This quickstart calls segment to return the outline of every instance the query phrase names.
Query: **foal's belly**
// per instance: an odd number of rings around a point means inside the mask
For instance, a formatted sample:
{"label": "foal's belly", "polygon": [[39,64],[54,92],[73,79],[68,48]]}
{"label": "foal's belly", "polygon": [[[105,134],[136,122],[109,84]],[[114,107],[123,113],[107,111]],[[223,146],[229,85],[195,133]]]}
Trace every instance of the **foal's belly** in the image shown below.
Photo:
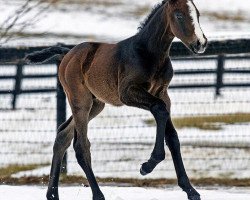
{"label": "foal's belly", "polygon": [[84,77],[85,83],[88,88],[95,97],[101,101],[105,103],[117,106],[122,106],[123,104],[120,100],[118,90],[118,68],[117,63],[114,58],[115,53],[116,49],[115,50],[116,46],[111,44],[103,44],[98,51],[95,56],[95,58],[87,72],[84,73]]}
{"label": "foal's belly", "polygon": [[105,103],[110,104],[116,106],[122,106],[123,104],[120,100],[118,92],[118,87],[114,81],[110,79],[109,81],[106,77],[99,77],[92,74],[93,75],[86,80],[86,84],[88,88],[95,97],[101,101]]}

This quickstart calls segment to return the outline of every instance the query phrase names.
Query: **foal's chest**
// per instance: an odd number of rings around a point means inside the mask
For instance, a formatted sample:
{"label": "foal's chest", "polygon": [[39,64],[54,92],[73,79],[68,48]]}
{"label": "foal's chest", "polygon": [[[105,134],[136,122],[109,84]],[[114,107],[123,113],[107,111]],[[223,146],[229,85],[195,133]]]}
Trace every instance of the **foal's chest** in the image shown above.
{"label": "foal's chest", "polygon": [[169,85],[173,77],[173,73],[174,74],[170,59],[168,59],[163,66],[160,67],[156,69],[151,73],[148,88],[147,88],[150,93],[155,95],[158,91],[159,90],[163,88],[167,88]]}

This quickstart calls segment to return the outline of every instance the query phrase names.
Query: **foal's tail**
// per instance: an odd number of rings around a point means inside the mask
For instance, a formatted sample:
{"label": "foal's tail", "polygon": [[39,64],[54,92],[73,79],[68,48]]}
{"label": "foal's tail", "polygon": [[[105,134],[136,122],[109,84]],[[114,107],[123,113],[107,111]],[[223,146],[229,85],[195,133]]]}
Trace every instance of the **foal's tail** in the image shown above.
{"label": "foal's tail", "polygon": [[26,61],[29,63],[44,63],[54,61],[61,61],[62,59],[70,50],[69,48],[58,46],[54,46],[41,50],[42,51],[37,51],[33,53],[29,54],[25,57],[25,61]]}

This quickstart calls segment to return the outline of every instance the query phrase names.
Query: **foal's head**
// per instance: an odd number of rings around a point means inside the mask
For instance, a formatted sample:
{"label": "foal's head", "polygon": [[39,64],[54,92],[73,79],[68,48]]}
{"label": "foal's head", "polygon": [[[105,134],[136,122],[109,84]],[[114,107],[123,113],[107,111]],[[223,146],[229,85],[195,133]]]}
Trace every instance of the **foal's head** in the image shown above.
{"label": "foal's head", "polygon": [[194,4],[193,0],[171,0],[167,1],[168,5],[166,8],[167,9],[165,13],[166,13],[169,20],[171,30],[174,35],[178,38],[194,53],[204,53],[205,50],[207,45],[207,39],[204,34],[201,28],[199,23],[199,19],[200,15],[199,12]]}

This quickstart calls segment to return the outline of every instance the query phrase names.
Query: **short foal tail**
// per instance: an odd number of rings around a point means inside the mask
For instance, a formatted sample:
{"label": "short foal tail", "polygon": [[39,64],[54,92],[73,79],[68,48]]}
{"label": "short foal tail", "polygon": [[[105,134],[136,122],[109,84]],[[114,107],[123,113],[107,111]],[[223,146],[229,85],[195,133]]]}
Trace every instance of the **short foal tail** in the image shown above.
{"label": "short foal tail", "polygon": [[70,50],[69,48],[58,46],[54,46],[52,47],[51,47],[29,54],[25,57],[25,60],[29,63],[44,63],[52,61],[61,61],[62,59]]}

